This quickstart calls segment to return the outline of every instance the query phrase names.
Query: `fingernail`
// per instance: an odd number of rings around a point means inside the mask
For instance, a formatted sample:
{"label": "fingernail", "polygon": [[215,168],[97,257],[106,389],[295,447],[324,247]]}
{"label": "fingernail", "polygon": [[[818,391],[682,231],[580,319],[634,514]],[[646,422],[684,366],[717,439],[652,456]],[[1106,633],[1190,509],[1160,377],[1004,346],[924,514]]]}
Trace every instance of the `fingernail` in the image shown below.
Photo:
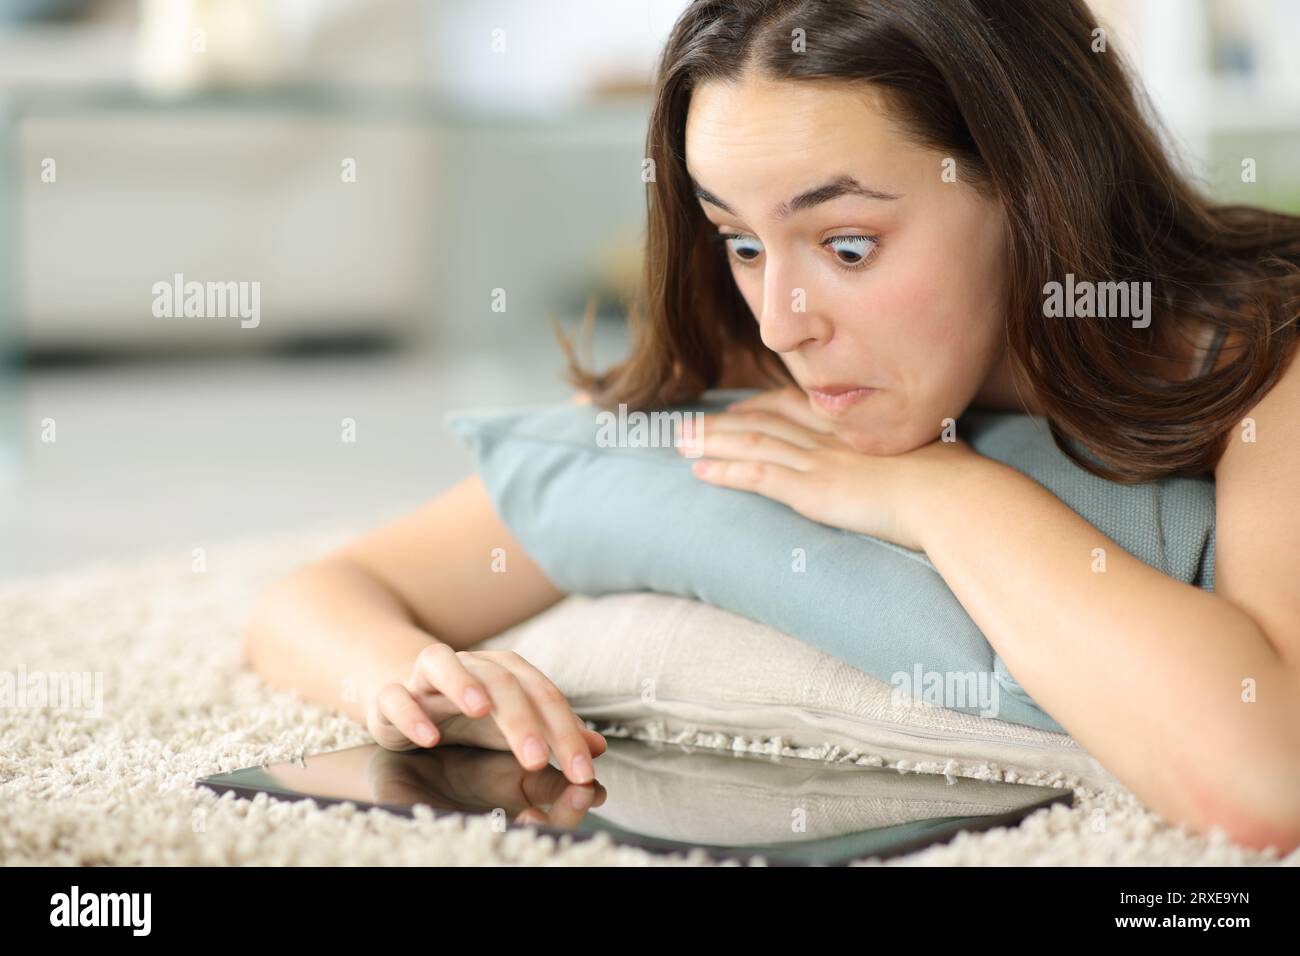
{"label": "fingernail", "polygon": [[536,765],[546,760],[547,754],[546,748],[542,741],[536,737],[530,737],[526,742],[524,748],[524,758],[526,763],[530,765]]}
{"label": "fingernail", "polygon": [[435,741],[435,732],[433,727],[427,723],[421,723],[416,725],[416,731],[419,742],[425,746],[431,746]]}
{"label": "fingernail", "polygon": [[712,463],[708,461],[698,461],[693,465],[693,469],[697,475],[705,475],[709,472]]}
{"label": "fingernail", "polygon": [[569,800],[570,804],[573,809],[582,810],[590,806],[593,801],[595,792],[594,789],[584,788],[580,788],[572,791],[569,796]]}
{"label": "fingernail", "polygon": [[571,762],[571,767],[573,776],[577,782],[582,783],[590,782],[593,777],[593,773],[590,760],[585,755],[576,755]]}
{"label": "fingernail", "polygon": [[463,702],[465,709],[475,711],[481,709],[487,702],[487,698],[481,691],[476,688],[471,687],[466,690],[463,696]]}

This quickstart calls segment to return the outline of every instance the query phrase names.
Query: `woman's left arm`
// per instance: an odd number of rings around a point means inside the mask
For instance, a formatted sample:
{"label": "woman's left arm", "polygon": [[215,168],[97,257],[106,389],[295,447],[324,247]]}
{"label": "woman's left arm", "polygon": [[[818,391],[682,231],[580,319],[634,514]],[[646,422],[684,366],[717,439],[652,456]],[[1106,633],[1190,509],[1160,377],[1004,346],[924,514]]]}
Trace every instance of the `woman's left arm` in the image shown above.
{"label": "woman's left arm", "polygon": [[[1217,824],[1238,844],[1289,851],[1300,844],[1300,609],[1294,582],[1300,574],[1300,510],[1293,490],[1300,466],[1300,361],[1252,412],[1255,442],[1234,441],[1217,468],[1216,593],[1175,580],[1133,557],[1031,478],[972,451],[964,442],[938,442],[888,458],[864,455],[839,443],[807,410],[807,400],[795,389],[764,393],[721,415],[706,416],[696,471],[705,481],[767,495],[822,523],[880,537],[926,553],[949,587],[1027,692],[1140,799],[1167,819],[1203,831]],[[1104,566],[1093,558],[1096,548],[1104,549]]]}

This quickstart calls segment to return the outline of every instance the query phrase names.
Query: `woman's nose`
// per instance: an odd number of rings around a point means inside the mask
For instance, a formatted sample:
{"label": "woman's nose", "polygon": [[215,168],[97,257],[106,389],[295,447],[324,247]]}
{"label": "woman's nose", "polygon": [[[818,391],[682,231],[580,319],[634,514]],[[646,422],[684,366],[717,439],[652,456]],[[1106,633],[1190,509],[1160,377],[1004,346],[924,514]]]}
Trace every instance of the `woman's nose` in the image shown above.
{"label": "woman's nose", "polygon": [[776,269],[769,264],[764,276],[763,301],[760,319],[760,337],[766,347],[779,353],[792,352],[815,335],[816,322],[809,310],[809,297],[807,288],[799,284],[798,278],[789,270]]}

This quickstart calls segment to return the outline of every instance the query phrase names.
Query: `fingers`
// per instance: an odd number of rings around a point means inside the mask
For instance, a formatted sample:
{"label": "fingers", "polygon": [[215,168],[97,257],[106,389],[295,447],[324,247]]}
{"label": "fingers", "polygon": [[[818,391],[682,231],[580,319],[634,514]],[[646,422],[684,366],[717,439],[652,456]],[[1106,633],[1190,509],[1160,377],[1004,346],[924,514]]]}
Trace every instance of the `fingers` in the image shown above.
{"label": "fingers", "polygon": [[766,391],[727,406],[727,415],[737,412],[766,412],[778,414],[796,422],[811,430],[825,434],[833,434],[833,425],[815,409],[807,395],[799,386],[791,385],[782,388]]}
{"label": "fingers", "polygon": [[443,642],[433,642],[419,652],[408,685],[391,685],[407,693],[386,688],[380,698],[387,721],[421,746],[434,746],[424,728],[431,726],[425,707],[433,695],[441,695],[448,705],[474,720],[492,716],[504,740],[524,768],[537,770],[547,765],[550,752],[554,752],[566,778],[581,785],[594,780],[593,757],[606,751],[604,737],[585,728],[560,690],[544,674],[513,651],[458,651]]}
{"label": "fingers", "polygon": [[372,734],[380,745],[390,750],[409,750],[416,746],[433,747],[439,739],[438,732],[421,705],[416,701],[410,691],[401,683],[393,682],[383,687],[371,702],[368,723]]}
{"label": "fingers", "polygon": [[539,808],[533,807],[529,807],[517,814],[516,822],[523,824],[538,825],[544,825],[548,822],[545,815]]}
{"label": "fingers", "polygon": [[696,430],[699,434],[692,434],[689,421],[684,424],[683,444],[691,451],[701,437],[706,441],[710,436],[722,433],[754,431],[763,433],[808,450],[813,450],[824,445],[829,436],[825,433],[811,429],[799,421],[779,412],[761,409],[742,409],[718,414],[704,416]]}
{"label": "fingers", "polygon": [[575,713],[574,716],[579,728],[587,742],[593,757],[601,755],[607,748],[607,742],[603,734],[588,728],[585,720]]}
{"label": "fingers", "polygon": [[490,703],[488,713],[481,716],[491,716],[520,765],[530,770],[539,770],[548,764],[548,753],[543,726],[526,693],[512,673],[494,662],[470,652],[456,652],[458,669],[470,672],[479,685],[483,686]]}
{"label": "fingers", "polygon": [[[593,752],[584,730],[579,727],[567,700],[557,686],[538,669],[514,651],[486,651],[479,654],[504,668],[514,676],[541,721],[541,731],[555,754],[561,770],[568,779],[576,783],[588,783],[595,779],[592,761]],[[531,724],[524,733],[534,733],[538,728]],[[503,733],[510,739],[510,733],[502,726]]]}
{"label": "fingers", "polygon": [[548,818],[549,825],[564,829],[574,829],[594,802],[596,797],[596,789],[592,786],[581,786],[571,785],[560,798],[552,803]]}
{"label": "fingers", "polygon": [[[768,462],[799,471],[810,470],[812,462],[805,447],[761,431],[747,430],[714,429],[705,432],[704,437],[693,446],[692,452],[704,459],[715,459]],[[678,454],[685,455],[687,451],[679,447]],[[714,467],[721,462],[713,462]]]}
{"label": "fingers", "polygon": [[585,740],[587,740],[589,748],[593,757],[597,757],[604,753],[608,747],[607,741],[603,735],[598,732],[583,728],[582,732]]}
{"label": "fingers", "polygon": [[768,461],[752,460],[704,460],[695,464],[695,475],[711,484],[757,493],[787,505],[803,513],[799,504],[801,491],[808,481],[804,471]]}
{"label": "fingers", "polygon": [[465,667],[459,652],[449,645],[441,642],[435,642],[426,646],[417,656],[410,683],[412,691],[418,695],[434,692],[442,694],[458,709],[468,717],[475,718],[487,716],[490,712],[490,700],[487,687]]}
{"label": "fingers", "polygon": [[[569,717],[564,718],[562,731],[554,727],[554,701],[549,699],[535,701],[516,674],[496,660],[487,658],[484,652],[475,653],[463,652],[464,665],[487,687],[492,703],[491,716],[509,748],[525,769],[540,770],[548,765],[550,749],[554,748],[561,763],[561,770],[576,783],[587,783],[594,777],[585,740]],[[571,757],[579,752],[587,761],[573,766]],[[551,716],[540,716],[544,710]],[[496,652],[503,655],[513,652]]]}
{"label": "fingers", "polygon": [[608,792],[599,782],[583,785],[572,783],[551,768],[543,772],[525,775],[519,782],[518,788],[530,806],[516,818],[518,822],[546,825],[564,830],[576,830],[588,810],[601,805],[607,800]]}

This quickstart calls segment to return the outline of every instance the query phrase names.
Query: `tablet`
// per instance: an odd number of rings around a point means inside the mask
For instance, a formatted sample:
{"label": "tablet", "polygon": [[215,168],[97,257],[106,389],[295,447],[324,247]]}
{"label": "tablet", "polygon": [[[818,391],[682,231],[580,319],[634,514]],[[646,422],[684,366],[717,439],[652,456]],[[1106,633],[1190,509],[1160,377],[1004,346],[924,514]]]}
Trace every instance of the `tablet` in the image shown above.
{"label": "tablet", "polygon": [[[581,841],[605,832],[612,841],[657,853],[680,854],[700,850],[716,861],[803,866],[842,865],[857,860],[893,857],[951,839],[960,832],[1016,825],[1036,809],[1074,802],[1071,790],[772,755],[762,755],[608,736],[608,750],[594,760],[595,784],[572,785],[553,764],[533,772],[521,767],[512,753],[451,744],[397,753],[371,744],[203,777],[195,785],[250,798],[259,793],[286,800],[311,799],[321,805],[344,802],[410,816],[415,805],[424,804],[437,816],[455,813],[491,816],[502,829],[523,826]],[[571,808],[568,791],[593,787],[595,798],[585,811]]]}

